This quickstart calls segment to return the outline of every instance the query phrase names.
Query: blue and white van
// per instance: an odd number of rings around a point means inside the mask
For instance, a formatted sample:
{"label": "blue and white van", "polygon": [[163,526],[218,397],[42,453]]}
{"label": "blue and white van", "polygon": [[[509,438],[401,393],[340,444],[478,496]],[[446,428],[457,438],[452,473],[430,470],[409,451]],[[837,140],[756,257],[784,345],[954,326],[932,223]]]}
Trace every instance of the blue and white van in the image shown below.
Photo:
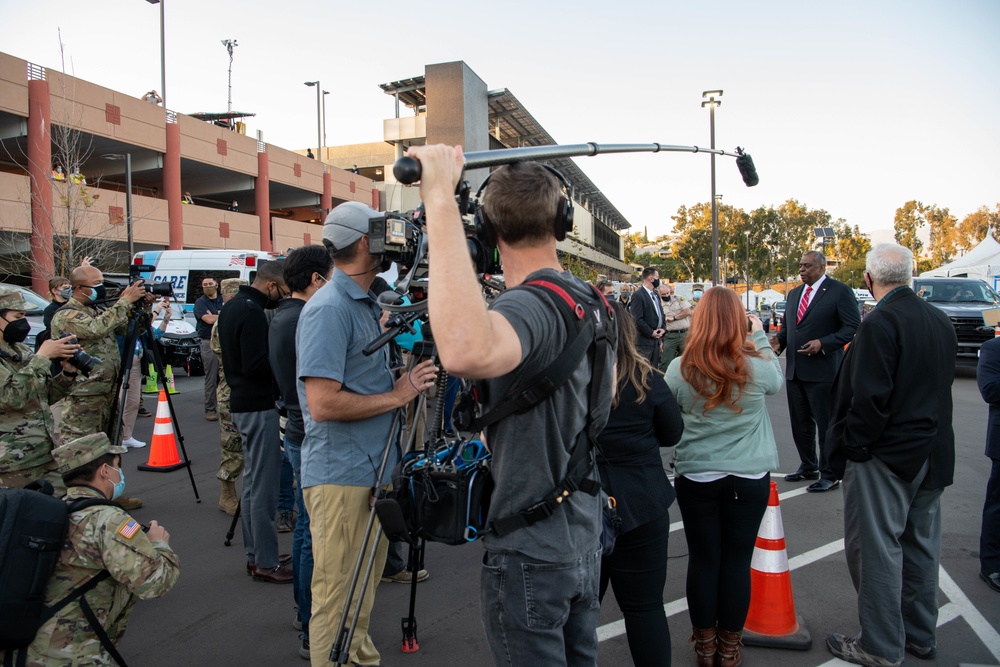
{"label": "blue and white van", "polygon": [[175,303],[183,308],[186,320],[194,324],[193,305],[202,294],[201,283],[205,277],[212,277],[219,283],[226,278],[240,278],[252,283],[261,262],[285,258],[283,254],[257,250],[168,250],[137,252],[133,258],[132,265],[153,265],[156,270],[140,274],[148,282],[170,282],[173,286]]}

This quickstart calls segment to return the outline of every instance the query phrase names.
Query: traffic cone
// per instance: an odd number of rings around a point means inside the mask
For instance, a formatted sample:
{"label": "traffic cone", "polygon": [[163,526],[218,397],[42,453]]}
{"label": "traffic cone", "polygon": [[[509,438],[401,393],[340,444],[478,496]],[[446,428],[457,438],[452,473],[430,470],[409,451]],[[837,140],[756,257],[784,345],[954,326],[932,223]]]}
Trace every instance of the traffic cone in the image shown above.
{"label": "traffic cone", "polygon": [[775,322],[775,331],[776,333],[781,331],[782,326],[781,319],[776,317]]}
{"label": "traffic cone", "polygon": [[168,392],[172,395],[178,393],[175,387],[174,380],[174,376],[171,365],[166,365],[165,370],[165,385]]}
{"label": "traffic cone", "polygon": [[1000,323],[999,323],[994,327],[995,329],[995,337],[1000,337]]}
{"label": "traffic cone", "polygon": [[149,394],[154,394],[158,393],[157,383],[158,385],[158,374],[156,371],[153,363],[149,363],[148,373],[145,387],[143,388],[142,393]]}
{"label": "traffic cone", "polygon": [[771,481],[768,505],[759,530],[751,565],[751,601],[744,628],[743,641],[745,645],[806,650],[812,647],[811,636],[802,619],[795,611],[789,567],[776,483]]}
{"label": "traffic cone", "polygon": [[165,390],[160,390],[152,439],[147,463],[138,466],[138,470],[160,472],[169,472],[188,465],[179,458],[177,442],[172,423],[169,406]]}

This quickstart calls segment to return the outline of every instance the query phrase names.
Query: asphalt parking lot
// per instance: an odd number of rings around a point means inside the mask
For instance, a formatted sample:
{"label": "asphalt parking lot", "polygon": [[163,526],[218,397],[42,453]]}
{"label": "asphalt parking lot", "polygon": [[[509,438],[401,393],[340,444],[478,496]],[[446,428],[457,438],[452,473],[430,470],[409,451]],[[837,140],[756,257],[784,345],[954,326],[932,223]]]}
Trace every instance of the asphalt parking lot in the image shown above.
{"label": "asphalt parking lot", "polygon": [[[232,547],[222,545],[231,519],[217,509],[218,424],[203,420],[201,407],[202,379],[178,376],[174,402],[201,502],[197,503],[186,470],[155,474],[135,469],[147,459],[147,450],[133,450],[125,459],[129,495],[142,497],[146,505],[134,514],[145,523],[156,518],[171,532],[171,544],[181,557],[183,575],[174,590],[160,600],[138,602],[121,648],[132,667],[173,667],[178,664],[271,666],[308,664],[298,656],[291,587],[253,582],[245,573],[239,529]],[[956,481],[943,495],[944,535],[942,550],[938,658],[934,662],[907,660],[907,664],[1000,664],[1000,597],[978,579],[978,549],[982,503],[989,465],[983,453],[987,412],[976,387],[974,373],[962,369],[954,384],[957,450]],[[790,434],[784,393],[769,398],[768,406],[778,442],[781,470],[776,474],[796,605],[814,640],[808,651],[746,648],[746,665],[803,666],[838,665],[825,648],[824,639],[829,632],[855,633],[858,628],[855,600],[843,552],[843,503],[840,489],[824,494],[804,494],[806,483],[785,483],[780,474],[796,469],[798,461]],[[429,544],[425,560],[431,579],[419,585],[416,612],[420,650],[412,654],[400,653],[400,619],[407,614],[409,587],[397,584],[380,584],[370,631],[386,666],[405,667],[487,665],[491,662],[477,608],[481,547],[478,543],[456,547]],[[692,664],[684,591],[687,552],[678,510],[673,506],[667,583],[664,592],[676,664]],[[601,667],[631,665],[620,613],[610,591],[601,612]],[[149,441],[154,419],[138,421],[135,437]],[[290,551],[291,534],[281,534],[282,551]],[[155,412],[155,396],[146,396],[146,407]]]}

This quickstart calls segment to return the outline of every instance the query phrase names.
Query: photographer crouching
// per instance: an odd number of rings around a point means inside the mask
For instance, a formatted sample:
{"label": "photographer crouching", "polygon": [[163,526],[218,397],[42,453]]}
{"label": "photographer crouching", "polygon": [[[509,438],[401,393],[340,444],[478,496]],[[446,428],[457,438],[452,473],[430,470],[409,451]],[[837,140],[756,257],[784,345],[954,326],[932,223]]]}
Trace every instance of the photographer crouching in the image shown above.
{"label": "photographer crouching", "polygon": [[[118,300],[104,311],[99,308],[107,300],[102,271],[92,266],[80,266],[71,271],[72,296],[52,319],[53,337],[59,337],[68,334],[76,337],[83,351],[96,361],[90,368],[81,368],[80,377],[73,384],[64,410],[60,429],[63,439],[67,441],[100,432],[111,433],[113,413],[122,363],[116,335],[126,335],[128,321],[132,307],[147,295],[141,280],[124,288]],[[138,509],[142,504],[139,498],[118,498],[118,503],[127,510]]]}
{"label": "photographer crouching", "polygon": [[[599,577],[601,558],[602,494],[581,489],[546,503],[572,474],[572,453],[605,425],[614,391],[615,327],[610,326],[610,351],[591,360],[584,354],[566,381],[549,397],[486,428],[486,439],[493,453],[492,471],[496,487],[492,496],[481,579],[481,616],[494,660],[498,664],[595,665],[598,653]],[[429,271],[434,284],[448,287],[429,290],[429,312],[442,365],[450,372],[466,378],[486,379],[487,412],[533,382],[538,371],[559,358],[572,334],[554,302],[534,289],[507,289],[486,308],[472,264],[454,193],[463,171],[462,148],[439,145],[411,147],[408,154],[422,163],[421,195],[426,209],[429,243]],[[549,169],[536,163],[517,163],[494,171],[480,200],[502,257],[506,285],[513,286],[541,280],[561,288],[578,304],[600,309],[604,300],[587,284],[561,269],[555,245],[571,225],[570,203],[563,194],[559,178]],[[530,523],[509,530],[510,521],[544,504],[549,512]],[[585,480],[597,479],[590,450]],[[544,619],[534,613],[544,609]]]}

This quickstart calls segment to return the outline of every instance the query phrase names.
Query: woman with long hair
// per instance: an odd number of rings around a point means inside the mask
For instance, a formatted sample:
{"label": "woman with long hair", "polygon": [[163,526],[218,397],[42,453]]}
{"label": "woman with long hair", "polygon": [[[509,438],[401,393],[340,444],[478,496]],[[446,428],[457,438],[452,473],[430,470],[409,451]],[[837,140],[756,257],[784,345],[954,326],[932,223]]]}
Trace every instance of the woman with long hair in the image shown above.
{"label": "woman with long hair", "polygon": [[684,427],[678,406],[663,378],[635,348],[636,327],[626,307],[618,302],[612,302],[619,328],[616,365],[617,391],[607,424],[598,439],[601,451],[598,457],[598,467],[605,492],[614,498],[622,525],[613,553],[601,559],[600,596],[602,600],[610,582],[624,618],[628,643],[634,664],[638,666],[669,666],[671,659],[670,637],[664,608],[663,595],[666,576],[669,521],[668,507],[674,502],[675,494],[662,467],[660,448],[676,445]]}
{"label": "woman with long hair", "polygon": [[783,380],[781,369],[757,316],[746,314],[735,291],[716,286],[706,291],[695,309],[684,353],[669,365],[665,378],[681,409],[685,427],[676,451],[676,491],[689,551],[686,591],[698,666],[737,667],[742,661],[740,642],[750,600],[750,565],[758,529],[769,499],[770,471],[778,467],[777,449],[764,398],[781,390]]}

